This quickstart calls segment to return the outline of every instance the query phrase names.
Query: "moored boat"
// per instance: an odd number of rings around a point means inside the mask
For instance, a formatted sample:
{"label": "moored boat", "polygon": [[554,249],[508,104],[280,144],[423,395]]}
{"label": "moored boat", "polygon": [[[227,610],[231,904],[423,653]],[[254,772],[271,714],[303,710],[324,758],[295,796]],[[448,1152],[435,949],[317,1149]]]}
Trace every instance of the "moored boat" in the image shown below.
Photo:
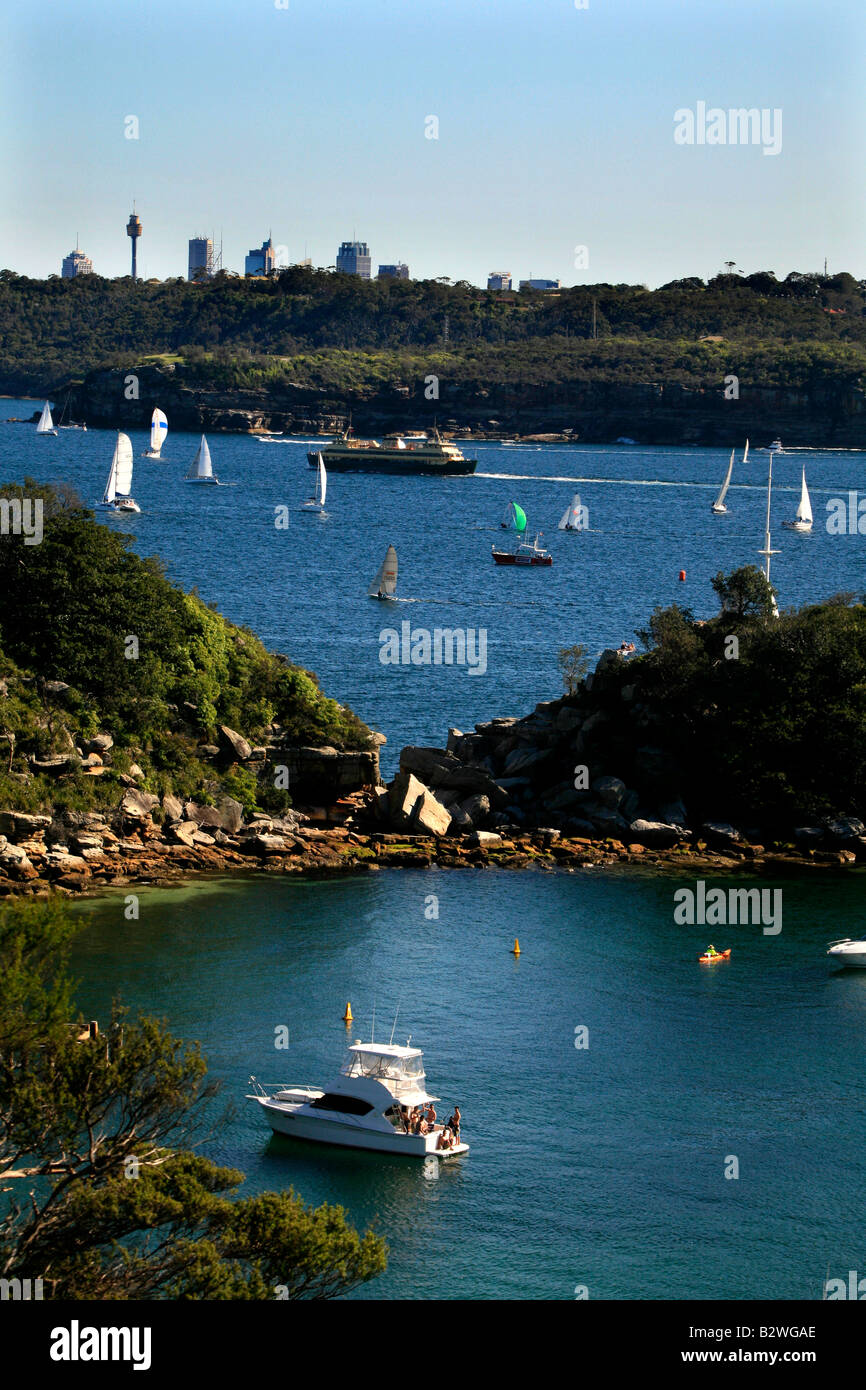
{"label": "moored boat", "polygon": [[541,533],[539,533],[533,542],[525,542],[521,544],[513,551],[501,551],[492,546],[492,558],[497,565],[514,566],[551,566],[553,562],[551,553],[539,545],[539,540]]}
{"label": "moored boat", "polygon": [[310,451],[307,456],[310,467],[317,467],[320,452],[329,471],[338,472],[350,471],[426,475],[467,475],[475,472],[478,459],[467,459],[454,443],[442,439],[436,428],[428,436],[387,435],[381,443],[373,439],[356,439],[347,432],[329,443],[323,449]]}
{"label": "moored boat", "polygon": [[[246,1097],[258,1105],[273,1133],[324,1144],[395,1154],[399,1156],[447,1160],[468,1153],[470,1147],[460,1139],[459,1111],[455,1108],[456,1125],[439,1123],[432,1108],[438,1098],[427,1093],[422,1051],[408,1043],[404,1046],[356,1042],[350,1047],[338,1076],[323,1090],[307,1085],[264,1085],[250,1078],[254,1091]],[[432,1122],[424,1117],[432,1112]]]}
{"label": "moored boat", "polygon": [[861,968],[866,969],[866,940],[855,940],[846,938],[831,944],[827,953],[836,963],[846,968]]}

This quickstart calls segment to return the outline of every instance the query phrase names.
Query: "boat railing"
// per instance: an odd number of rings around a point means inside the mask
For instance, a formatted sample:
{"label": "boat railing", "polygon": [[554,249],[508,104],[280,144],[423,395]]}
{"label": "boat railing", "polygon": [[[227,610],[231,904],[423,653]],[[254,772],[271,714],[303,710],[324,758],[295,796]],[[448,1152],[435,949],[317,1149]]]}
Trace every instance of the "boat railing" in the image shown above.
{"label": "boat railing", "polygon": [[314,1094],[319,1094],[318,1090],[306,1084],[278,1083],[261,1083],[254,1076],[250,1076],[249,1083],[254,1090],[256,1094],[264,1098],[272,1097],[281,1092],[310,1092]]}

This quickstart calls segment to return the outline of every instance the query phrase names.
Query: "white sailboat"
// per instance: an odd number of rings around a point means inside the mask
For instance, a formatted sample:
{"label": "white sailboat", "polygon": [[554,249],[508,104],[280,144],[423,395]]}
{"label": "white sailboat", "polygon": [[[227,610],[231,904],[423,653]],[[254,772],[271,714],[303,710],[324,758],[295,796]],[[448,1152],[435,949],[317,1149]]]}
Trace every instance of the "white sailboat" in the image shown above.
{"label": "white sailboat", "polygon": [[810,533],[813,525],[813,516],[810,498],[806,482],[805,470],[803,465],[800,497],[794,521],[786,521],[782,524],[787,528],[802,533]]}
{"label": "white sailboat", "polygon": [[150,442],[148,450],[144,453],[143,457],[160,460],[161,456],[161,449],[166,438],[168,430],[167,417],[161,409],[155,408],[152,415],[150,430]]}
{"label": "white sailboat", "polygon": [[569,506],[564,513],[558,524],[558,529],[569,531],[580,531],[588,528],[588,515],[587,508],[581,504],[580,494],[575,493]]}
{"label": "white sailboat", "polygon": [[119,431],[101,507],[117,511],[139,513],[140,508],[130,494],[133,468],[133,454],[131,442],[127,435]]}
{"label": "white sailboat", "polygon": [[383,600],[395,598],[398,568],[397,555],[393,545],[389,545],[384,559],[368,592],[369,597]]}
{"label": "white sailboat", "polygon": [[185,477],[185,481],[208,484],[219,485],[219,479],[214,475],[210,452],[206,437],[202,434],[200,445],[193,462]]}
{"label": "white sailboat", "polygon": [[43,408],[36,430],[37,435],[42,436],[47,435],[56,436],[58,432],[53,423],[49,402],[45,401]]}
{"label": "white sailboat", "polygon": [[[765,574],[768,584],[770,583],[770,570],[771,556],[781,552],[772,549],[770,532],[771,516],[772,481],[773,457],[776,449],[769,449],[767,499],[764,547],[758,553],[765,557]],[[775,597],[773,594],[772,601],[773,616],[778,618],[779,612]]]}
{"label": "white sailboat", "polygon": [[732,448],[728,468],[723,482],[717,497],[711,507],[712,514],[724,514],[728,510],[725,504],[725,499],[730,485],[734,461],[734,454],[735,452]]}
{"label": "white sailboat", "polygon": [[321,514],[324,512],[324,506],[327,490],[327,473],[321,452],[319,452],[317,462],[316,485],[314,497],[307,499],[302,505],[302,510],[315,511]]}
{"label": "white sailboat", "polygon": [[744,464],[748,463],[749,447],[749,441],[747,438],[745,445],[742,462]]}

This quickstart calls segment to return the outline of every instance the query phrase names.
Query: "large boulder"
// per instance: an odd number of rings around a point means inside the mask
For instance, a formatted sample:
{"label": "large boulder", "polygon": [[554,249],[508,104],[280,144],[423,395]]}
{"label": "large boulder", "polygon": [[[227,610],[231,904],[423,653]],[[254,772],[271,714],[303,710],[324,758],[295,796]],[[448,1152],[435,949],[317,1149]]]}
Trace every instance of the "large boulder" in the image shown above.
{"label": "large boulder", "polygon": [[159,797],[132,787],[126,790],[120,804],[120,810],[124,817],[144,822],[150,820],[153,807],[158,805]]}
{"label": "large boulder", "polygon": [[657,848],[661,849],[671,847],[681,839],[684,833],[682,827],[661,822],[638,818],[631,822],[629,829],[631,837],[639,843],[649,848]]}
{"label": "large boulder", "polygon": [[0,811],[0,831],[14,841],[20,838],[29,837],[48,828],[51,824],[52,820],[51,816],[26,813],[10,810]]}
{"label": "large boulder", "polygon": [[400,771],[394,779],[389,790],[389,803],[391,822],[395,829],[445,836],[450,826],[451,818],[450,812],[414,774]]}
{"label": "large boulder", "polygon": [[429,834],[436,836],[443,836],[447,834],[451,823],[451,814],[436,798],[430,791],[425,789],[423,793],[416,802],[412,815],[413,828],[416,833]]}
{"label": "large boulder", "polygon": [[184,813],[184,809],[182,801],[177,797],[167,793],[163,798],[162,805],[167,820],[170,822],[180,821]]}
{"label": "large boulder", "polygon": [[231,834],[237,832],[243,824],[243,807],[240,802],[229,796],[223,796],[218,803],[218,807],[221,819],[220,824],[221,829]]}
{"label": "large boulder", "polygon": [[85,745],[85,752],[90,753],[96,753],[103,756],[113,747],[114,743],[113,737],[107,733],[99,733],[89,740]]}
{"label": "large boulder", "polygon": [[245,761],[252,756],[252,748],[248,741],[241,735],[227,726],[221,725],[219,729],[220,745],[222,750],[235,759]]}
{"label": "large boulder", "polygon": [[591,784],[591,790],[601,803],[606,807],[612,810],[618,810],[626,794],[626,784],[614,776],[601,776],[594,779]]}
{"label": "large boulder", "polygon": [[742,837],[739,831],[728,823],[718,822],[705,822],[700,829],[708,842],[719,847],[730,847],[741,841]]}

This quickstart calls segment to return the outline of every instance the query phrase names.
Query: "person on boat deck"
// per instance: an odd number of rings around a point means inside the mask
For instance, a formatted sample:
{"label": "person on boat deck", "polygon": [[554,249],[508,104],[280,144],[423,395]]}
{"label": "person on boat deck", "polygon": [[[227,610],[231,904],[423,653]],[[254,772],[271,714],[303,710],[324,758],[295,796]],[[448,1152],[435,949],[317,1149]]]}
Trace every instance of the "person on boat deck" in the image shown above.
{"label": "person on boat deck", "polygon": [[455,1138],[459,1143],[459,1138],[461,1119],[461,1114],[458,1106],[455,1104],[453,1113],[447,1123]]}
{"label": "person on boat deck", "polygon": [[420,1116],[418,1124],[418,1133],[425,1136],[428,1132],[430,1127],[426,1119],[422,1116]]}
{"label": "person on boat deck", "polygon": [[452,1145],[452,1137],[451,1132],[447,1126],[443,1126],[442,1130],[440,1131],[437,1143],[437,1149],[444,1150],[450,1149]]}
{"label": "person on boat deck", "polygon": [[432,1129],[435,1125],[437,1117],[435,1109],[432,1103],[430,1103],[425,1113],[425,1118],[430,1129]]}

